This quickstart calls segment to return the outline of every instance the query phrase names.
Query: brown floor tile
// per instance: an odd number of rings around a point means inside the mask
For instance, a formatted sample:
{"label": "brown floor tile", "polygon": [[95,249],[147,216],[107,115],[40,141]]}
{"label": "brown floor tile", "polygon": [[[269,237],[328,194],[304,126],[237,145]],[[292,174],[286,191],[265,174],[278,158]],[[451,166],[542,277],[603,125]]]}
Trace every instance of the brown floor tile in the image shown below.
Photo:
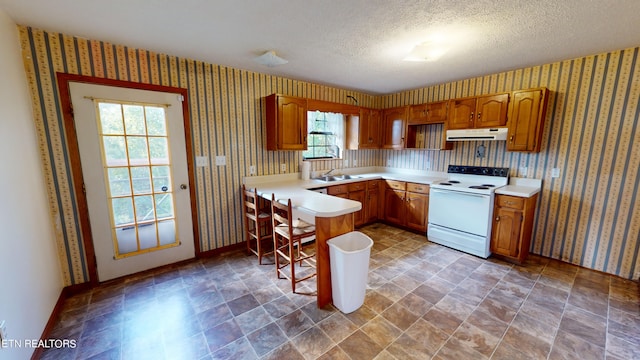
{"label": "brown floor tile", "polygon": [[377,344],[382,348],[384,348],[392,342],[398,337],[402,334],[402,330],[401,330],[396,327],[382,316],[378,316],[362,326],[361,330],[365,333]]}
{"label": "brown floor tile", "polygon": [[285,333],[288,337],[292,338],[301,333],[314,326],[314,322],[300,310],[295,311],[282,317],[275,322]]}
{"label": "brown floor tile", "polygon": [[399,303],[395,303],[395,304],[386,309],[381,315],[387,320],[393,324],[398,328],[403,331],[407,329],[420,317],[414,313],[410,311]]}
{"label": "brown floor tile", "polygon": [[323,354],[336,344],[321,330],[317,326],[310,329],[292,339],[293,343],[299,352],[307,359],[314,359]]}
{"label": "brown floor tile", "polygon": [[401,299],[396,303],[403,306],[411,312],[419,316],[423,316],[434,305],[429,302],[423,298],[413,293],[410,293]]}
{"label": "brown floor tile", "polygon": [[235,341],[243,336],[241,329],[238,326],[234,319],[232,319],[206,330],[204,333],[211,352],[214,352],[223,347]]}
{"label": "brown floor tile", "polygon": [[591,360],[604,359],[605,355],[605,351],[603,347],[596,346],[578,337],[572,335],[564,331],[560,330],[555,338],[555,339],[549,359],[564,359],[587,360]]}
{"label": "brown floor tile", "polygon": [[533,318],[522,313],[518,313],[515,318],[511,323],[511,327],[515,328],[534,337],[538,338],[547,342],[552,343],[557,330],[557,326],[542,322],[535,318]]}
{"label": "brown floor tile", "polygon": [[438,352],[433,359],[449,359],[453,360],[464,359],[489,359],[485,355],[480,353],[469,347],[463,342],[456,338],[452,336]]}
{"label": "brown floor tile", "polygon": [[[243,337],[235,341],[216,351],[211,354],[211,359],[217,360],[240,359],[252,360],[253,359],[258,359],[256,354],[251,345],[247,339]],[[205,357],[200,359],[209,359]]]}
{"label": "brown floor tile", "polygon": [[423,319],[419,319],[404,333],[412,338],[428,349],[430,354],[434,354],[446,341],[449,337],[449,335],[431,323],[426,321]]}
{"label": "brown floor tile", "polygon": [[414,339],[406,334],[404,334],[386,348],[386,352],[387,352],[396,359],[408,359],[415,360],[430,359],[434,352],[422,341]]}
{"label": "brown floor tile", "polygon": [[369,359],[373,359],[384,349],[376,343],[373,339],[361,331],[359,330],[338,344],[340,347],[350,358],[364,360]]}
{"label": "brown floor tile", "polygon": [[334,342],[339,343],[358,329],[356,325],[345,317],[342,313],[337,312],[325,319],[318,324],[318,327],[334,341]]}
{"label": "brown floor tile", "polygon": [[364,303],[366,306],[377,313],[382,313],[385,309],[393,304],[393,301],[383,295],[379,292],[380,288],[376,290],[370,290],[366,292]]}
{"label": "brown floor tile", "polygon": [[258,356],[263,356],[288,341],[287,337],[275,323],[272,323],[255,331],[247,335],[246,337]]}
{"label": "brown floor tile", "polygon": [[496,347],[500,340],[500,338],[496,337],[481,329],[469,323],[465,322],[459,327],[453,335],[459,342],[483,355],[484,356],[489,357]]}
{"label": "brown floor tile", "polygon": [[505,334],[502,342],[506,343],[519,350],[524,355],[530,358],[538,358],[543,359],[547,357],[551,348],[551,343],[531,335],[525,332],[521,331],[514,327],[510,327]]}
{"label": "brown floor tile", "polygon": [[593,314],[571,305],[567,305],[562,319],[560,325],[560,329],[579,337],[597,346],[604,347],[606,343],[606,326],[607,326],[605,318]]}
{"label": "brown floor tile", "polygon": [[[304,356],[299,352],[291,342],[287,342],[271,352],[262,358],[265,360],[279,360],[283,359],[292,360],[304,360]],[[230,357],[227,359],[236,359],[240,357]]]}

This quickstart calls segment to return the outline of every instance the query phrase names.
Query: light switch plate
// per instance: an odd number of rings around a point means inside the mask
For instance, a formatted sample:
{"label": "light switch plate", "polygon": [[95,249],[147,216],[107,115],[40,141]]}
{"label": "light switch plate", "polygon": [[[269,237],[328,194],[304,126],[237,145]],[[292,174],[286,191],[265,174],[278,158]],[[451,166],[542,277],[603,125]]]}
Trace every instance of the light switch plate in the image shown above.
{"label": "light switch plate", "polygon": [[256,173],[256,166],[254,165],[250,165],[249,170],[249,175],[255,175]]}
{"label": "light switch plate", "polygon": [[215,158],[216,164],[218,166],[225,166],[226,164],[226,157],[224,156],[216,156],[216,160]]}
{"label": "light switch plate", "polygon": [[519,176],[524,177],[526,178],[528,175],[528,167],[524,166],[521,166],[519,169]]}
{"label": "light switch plate", "polygon": [[552,168],[551,175],[552,178],[558,178],[560,175],[560,169],[558,168]]}
{"label": "light switch plate", "polygon": [[206,156],[196,156],[196,167],[204,167],[208,166],[208,157]]}
{"label": "light switch plate", "polygon": [[280,168],[281,172],[286,172],[287,170],[287,168],[286,163],[285,165],[284,163],[280,165]]}

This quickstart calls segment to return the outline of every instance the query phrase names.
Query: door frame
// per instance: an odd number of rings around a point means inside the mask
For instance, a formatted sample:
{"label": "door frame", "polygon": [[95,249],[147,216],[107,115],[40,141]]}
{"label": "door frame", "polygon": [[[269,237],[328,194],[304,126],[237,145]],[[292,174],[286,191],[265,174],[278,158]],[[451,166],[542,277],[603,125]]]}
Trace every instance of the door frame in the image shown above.
{"label": "door frame", "polygon": [[171,93],[183,96],[182,106],[186,148],[192,223],[195,254],[195,258],[199,258],[201,254],[198,223],[195,182],[195,172],[188,100],[188,89],[172,87],[88,76],[57,72],[56,75],[67,145],[71,167],[73,186],[72,190],[76,198],[80,229],[85,252],[89,277],[89,283],[93,285],[98,284],[97,263],[89,217],[87,200],[84,188],[84,180],[81,165],[80,154],[75,126],[69,86],[69,82],[75,82],[143,90]]}

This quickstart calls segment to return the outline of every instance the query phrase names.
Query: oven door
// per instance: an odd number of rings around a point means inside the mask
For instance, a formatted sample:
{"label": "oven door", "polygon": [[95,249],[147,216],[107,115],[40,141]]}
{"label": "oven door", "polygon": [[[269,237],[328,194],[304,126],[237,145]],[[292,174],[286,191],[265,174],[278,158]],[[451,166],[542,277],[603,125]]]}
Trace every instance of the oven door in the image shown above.
{"label": "oven door", "polygon": [[445,190],[430,188],[430,194],[428,220],[430,224],[436,225],[485,237],[488,236],[490,215],[492,211],[491,196],[452,190]]}

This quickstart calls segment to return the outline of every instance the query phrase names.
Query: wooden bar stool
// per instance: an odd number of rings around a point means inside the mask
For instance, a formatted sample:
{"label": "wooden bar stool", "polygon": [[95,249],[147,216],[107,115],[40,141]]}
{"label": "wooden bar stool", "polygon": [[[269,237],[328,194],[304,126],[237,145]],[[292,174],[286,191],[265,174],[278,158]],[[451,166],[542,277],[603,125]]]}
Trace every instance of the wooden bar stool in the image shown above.
{"label": "wooden bar stool", "polygon": [[245,217],[245,229],[247,236],[247,250],[248,254],[252,253],[258,256],[259,262],[262,266],[262,258],[266,255],[272,254],[273,250],[271,212],[268,206],[264,205],[265,200],[259,197],[255,188],[247,190],[244,183],[242,187],[243,195],[243,200]]}
{"label": "wooden bar stool", "polygon": [[[315,235],[315,226],[299,219],[292,219],[292,213],[291,200],[287,198],[287,206],[277,201],[273,193],[271,202],[273,225],[273,234],[275,254],[274,254],[278,279],[285,278],[291,280],[292,290],[296,294],[296,284],[300,282],[316,276],[316,263],[315,254],[310,255],[302,251],[302,240]],[[299,266],[298,271],[305,271],[300,277],[296,277],[296,263]]]}

